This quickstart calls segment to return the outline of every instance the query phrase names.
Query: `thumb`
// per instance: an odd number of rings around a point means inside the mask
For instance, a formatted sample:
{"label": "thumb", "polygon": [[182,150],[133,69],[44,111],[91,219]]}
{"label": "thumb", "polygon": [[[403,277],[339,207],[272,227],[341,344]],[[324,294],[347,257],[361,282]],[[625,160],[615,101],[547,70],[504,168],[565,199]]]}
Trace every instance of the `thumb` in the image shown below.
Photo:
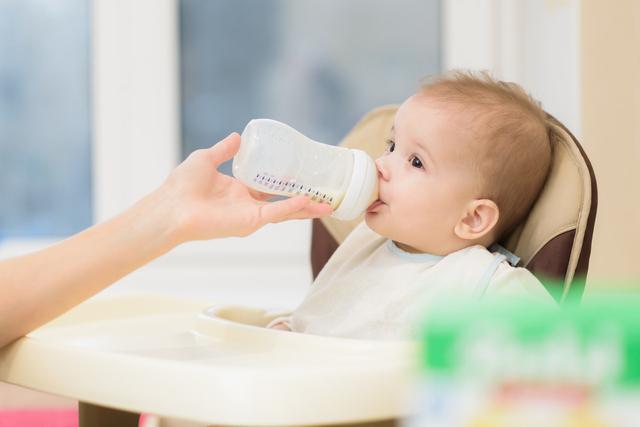
{"label": "thumb", "polygon": [[230,159],[236,154],[239,149],[241,141],[240,136],[237,132],[232,133],[221,141],[217,143],[207,150],[209,153],[212,162],[216,168],[221,164]]}

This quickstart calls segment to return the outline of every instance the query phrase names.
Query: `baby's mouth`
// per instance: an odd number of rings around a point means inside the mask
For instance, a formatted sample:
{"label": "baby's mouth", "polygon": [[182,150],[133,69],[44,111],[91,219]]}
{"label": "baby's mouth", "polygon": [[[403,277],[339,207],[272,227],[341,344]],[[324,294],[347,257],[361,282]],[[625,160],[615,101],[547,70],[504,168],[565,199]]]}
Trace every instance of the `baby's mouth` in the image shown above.
{"label": "baby's mouth", "polygon": [[378,199],[369,205],[369,206],[366,211],[368,213],[375,212],[376,208],[377,209],[385,203],[382,200]]}

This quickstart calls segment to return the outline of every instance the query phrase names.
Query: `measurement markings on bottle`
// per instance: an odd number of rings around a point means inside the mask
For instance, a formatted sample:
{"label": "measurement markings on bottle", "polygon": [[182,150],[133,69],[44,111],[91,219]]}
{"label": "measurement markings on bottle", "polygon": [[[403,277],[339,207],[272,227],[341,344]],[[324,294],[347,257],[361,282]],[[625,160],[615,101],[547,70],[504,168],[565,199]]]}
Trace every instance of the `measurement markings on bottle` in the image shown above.
{"label": "measurement markings on bottle", "polygon": [[332,204],[333,202],[333,197],[328,194],[314,188],[310,185],[306,185],[298,182],[294,179],[280,178],[265,172],[260,173],[256,173],[252,181],[264,188],[267,192],[272,191],[270,192],[276,191],[294,195],[305,194],[316,202]]}

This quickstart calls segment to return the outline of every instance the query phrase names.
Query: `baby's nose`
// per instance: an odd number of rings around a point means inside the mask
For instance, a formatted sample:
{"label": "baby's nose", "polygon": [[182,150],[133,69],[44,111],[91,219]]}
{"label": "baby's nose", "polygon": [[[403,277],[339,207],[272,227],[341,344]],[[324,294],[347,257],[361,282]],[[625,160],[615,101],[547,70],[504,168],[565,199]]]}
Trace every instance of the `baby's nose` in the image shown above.
{"label": "baby's nose", "polygon": [[377,159],[376,158],[375,162],[378,173],[378,175],[379,179],[383,179],[387,181],[388,181],[390,177],[388,169],[387,169],[384,161],[384,157],[381,157]]}

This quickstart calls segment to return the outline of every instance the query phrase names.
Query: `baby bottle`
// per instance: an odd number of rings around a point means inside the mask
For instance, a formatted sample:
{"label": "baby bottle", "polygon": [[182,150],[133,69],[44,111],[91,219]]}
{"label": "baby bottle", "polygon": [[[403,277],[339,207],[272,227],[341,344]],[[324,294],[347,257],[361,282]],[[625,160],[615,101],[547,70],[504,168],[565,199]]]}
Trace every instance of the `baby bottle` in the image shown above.
{"label": "baby bottle", "polygon": [[354,219],[366,209],[377,197],[377,171],[373,161],[364,151],[333,146],[314,141],[289,126],[277,121],[268,119],[255,119],[248,123],[241,136],[241,146],[233,161],[233,175],[248,186],[262,192],[284,196],[307,195],[314,201],[331,205],[334,210],[332,216],[341,220]]}

